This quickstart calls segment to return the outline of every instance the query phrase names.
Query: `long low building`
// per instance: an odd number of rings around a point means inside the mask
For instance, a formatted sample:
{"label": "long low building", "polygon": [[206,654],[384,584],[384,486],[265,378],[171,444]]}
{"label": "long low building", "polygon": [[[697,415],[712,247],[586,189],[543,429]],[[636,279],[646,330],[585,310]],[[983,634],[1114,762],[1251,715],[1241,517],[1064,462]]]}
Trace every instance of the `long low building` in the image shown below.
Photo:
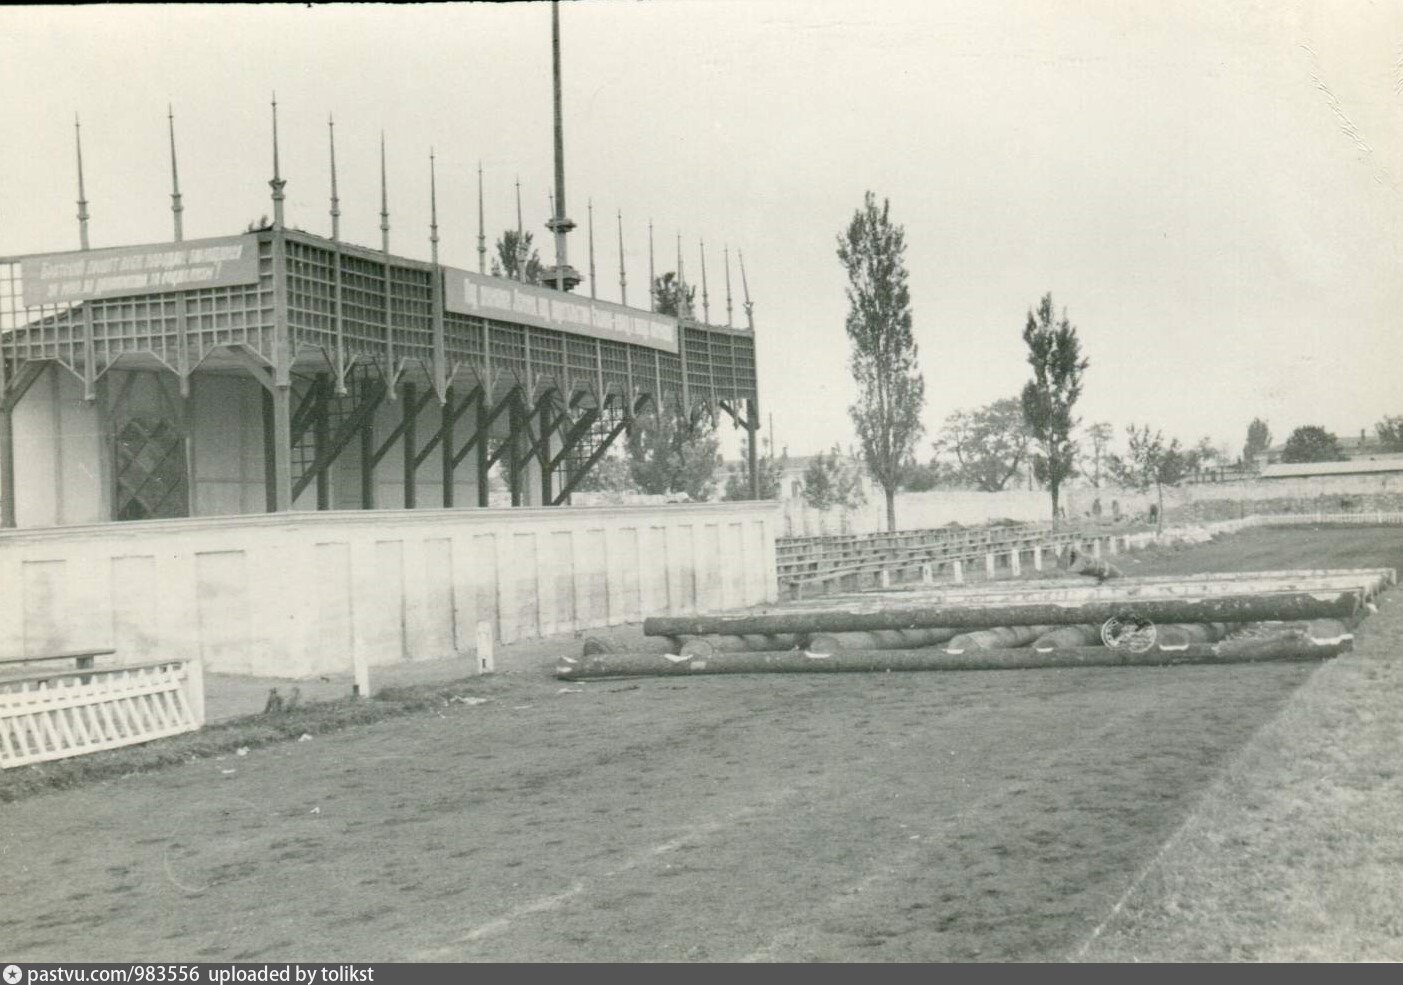
{"label": "long low building", "polygon": [[289,229],[274,228],[232,237],[0,259],[0,524],[19,527],[307,509],[487,506],[489,469],[498,462],[515,505],[560,505],[635,415],[651,410],[726,413],[751,430],[758,428],[753,334],[400,257]]}

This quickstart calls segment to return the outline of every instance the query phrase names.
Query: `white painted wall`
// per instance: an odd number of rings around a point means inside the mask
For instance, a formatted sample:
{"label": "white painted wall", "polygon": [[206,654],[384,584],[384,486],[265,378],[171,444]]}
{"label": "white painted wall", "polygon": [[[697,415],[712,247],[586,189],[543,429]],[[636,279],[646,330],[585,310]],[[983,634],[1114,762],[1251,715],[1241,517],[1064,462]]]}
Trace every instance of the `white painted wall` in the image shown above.
{"label": "white painted wall", "polygon": [[115,647],[124,663],[198,653],[210,671],[296,677],[351,671],[353,657],[371,665],[471,653],[479,619],[493,623],[498,640],[509,641],[639,620],[648,614],[674,614],[775,601],[777,593],[774,538],[780,521],[775,503],[737,503],[632,507],[480,510],[353,511],[132,522],[0,532],[0,655],[36,655],[68,649]]}
{"label": "white painted wall", "polygon": [[15,407],[13,421],[14,434],[16,523],[21,527],[100,522],[106,519],[104,500],[104,475],[100,467],[99,451],[103,438],[96,404],[84,401],[82,383],[72,372],[50,364]]}

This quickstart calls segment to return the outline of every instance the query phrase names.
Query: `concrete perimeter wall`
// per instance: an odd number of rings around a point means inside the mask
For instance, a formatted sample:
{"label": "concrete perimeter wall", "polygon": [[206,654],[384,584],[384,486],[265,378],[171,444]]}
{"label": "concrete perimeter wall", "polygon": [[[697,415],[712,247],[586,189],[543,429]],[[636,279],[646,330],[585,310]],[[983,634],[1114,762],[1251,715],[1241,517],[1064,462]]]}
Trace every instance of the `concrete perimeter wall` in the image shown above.
{"label": "concrete perimeter wall", "polygon": [[0,532],[0,656],[38,655],[75,649],[115,647],[121,663],[198,654],[209,671],[303,678],[352,670],[354,658],[371,665],[472,653],[479,620],[489,622],[502,642],[639,620],[648,615],[757,604],[777,599],[775,537],[781,521],[777,503],[743,503],[644,507],[330,512],[150,521]]}

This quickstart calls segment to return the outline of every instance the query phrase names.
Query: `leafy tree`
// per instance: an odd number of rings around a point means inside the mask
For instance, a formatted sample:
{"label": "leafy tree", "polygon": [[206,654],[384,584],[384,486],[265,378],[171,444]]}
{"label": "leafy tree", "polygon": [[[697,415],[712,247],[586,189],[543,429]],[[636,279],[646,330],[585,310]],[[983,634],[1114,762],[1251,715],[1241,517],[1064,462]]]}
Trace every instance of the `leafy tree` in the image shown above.
{"label": "leafy tree", "polygon": [[1112,425],[1108,422],[1098,422],[1088,426],[1086,432],[1092,446],[1092,471],[1093,487],[1100,489],[1102,475],[1102,465],[1106,458],[1107,450],[1113,435]]}
{"label": "leafy tree", "polygon": [[962,484],[961,476],[955,467],[934,457],[927,465],[909,461],[903,470],[901,478],[901,489],[911,492],[922,492],[940,488],[959,488]]}
{"label": "leafy tree", "polygon": [[[757,474],[759,498],[763,500],[779,499],[782,476],[788,462],[786,451],[777,462],[768,439],[762,439],[761,451],[757,456]],[[748,466],[748,443],[750,439],[748,435],[743,439],[742,454],[742,464],[729,470],[722,496],[725,501],[751,500],[751,493]]]}
{"label": "leafy tree", "polygon": [[624,493],[638,491],[633,481],[629,462],[627,458],[611,449],[591,469],[575,488],[581,492]]}
{"label": "leafy tree", "polygon": [[889,199],[879,208],[870,190],[838,241],[837,254],[847,274],[849,310],[845,325],[850,344],[850,370],[858,387],[858,398],[849,411],[860,441],[867,469],[885,492],[888,530],[896,528],[895,496],[917,440],[924,431],[920,419],[924,403],[924,379],[917,366],[918,349],[914,339],[903,227],[891,223]]}
{"label": "leafy tree", "polygon": [[944,451],[954,455],[956,463],[956,473],[964,483],[973,485],[981,491],[996,492],[1004,489],[1008,481],[1018,474],[1028,452],[1030,437],[1024,422],[1020,401],[1016,398],[1005,398],[972,411],[956,411],[947,418],[939,438],[934,445],[937,453]]}
{"label": "leafy tree", "polygon": [[721,460],[714,419],[705,413],[695,413],[689,416],[668,409],[637,418],[625,441],[632,481],[641,492],[657,495],[684,493],[695,501],[710,499]]}
{"label": "leafy tree", "polygon": [[[677,317],[684,312],[692,312],[696,290],[695,286],[688,286],[677,278],[676,272],[668,271],[655,279],[653,286],[653,294],[656,310],[661,313]],[[683,288],[685,288],[685,307],[683,303]]]}
{"label": "leafy tree", "polygon": [[1395,452],[1403,451],[1403,416],[1385,416],[1382,421],[1375,425],[1375,429],[1381,443],[1386,451]]}
{"label": "leafy tree", "polygon": [[1259,418],[1254,418],[1248,428],[1246,442],[1242,451],[1244,465],[1251,466],[1255,463],[1256,459],[1269,449],[1272,437],[1267,422]]}
{"label": "leafy tree", "polygon": [[524,257],[524,282],[532,284],[539,284],[543,269],[537,252],[532,244],[532,232],[526,231],[518,241],[518,232],[514,229],[507,229],[496,241],[495,246],[497,255],[492,259],[491,272],[494,277],[505,277],[516,280]]}
{"label": "leafy tree", "polygon": [[1074,474],[1077,446],[1071,435],[1077,423],[1071,412],[1082,391],[1082,375],[1089,366],[1089,359],[1082,358],[1077,330],[1069,321],[1064,310],[1060,321],[1054,319],[1052,296],[1049,292],[1041,300],[1036,313],[1029,311],[1023,334],[1029,353],[1027,359],[1033,370],[1033,378],[1024,387],[1021,398],[1024,421],[1038,449],[1033,459],[1035,477],[1049,488],[1054,525],[1059,517],[1059,495],[1062,484]]}
{"label": "leafy tree", "polygon": [[1343,461],[1348,460],[1335,435],[1318,426],[1302,426],[1293,431],[1283,448],[1281,460],[1284,463],[1302,463]]}
{"label": "leafy tree", "polygon": [[836,508],[846,510],[855,508],[866,502],[860,474],[842,455],[839,448],[835,446],[828,455],[821,453],[813,458],[804,473],[804,499],[809,506],[817,510]]}
{"label": "leafy tree", "polygon": [[1128,443],[1128,454],[1124,457],[1113,455],[1108,458],[1108,469],[1120,484],[1145,492],[1154,487],[1157,495],[1156,522],[1157,532],[1162,532],[1164,518],[1163,487],[1178,485],[1195,466],[1196,458],[1193,452],[1186,453],[1175,438],[1166,445],[1161,430],[1152,432],[1147,424],[1137,429],[1133,424],[1127,427]]}

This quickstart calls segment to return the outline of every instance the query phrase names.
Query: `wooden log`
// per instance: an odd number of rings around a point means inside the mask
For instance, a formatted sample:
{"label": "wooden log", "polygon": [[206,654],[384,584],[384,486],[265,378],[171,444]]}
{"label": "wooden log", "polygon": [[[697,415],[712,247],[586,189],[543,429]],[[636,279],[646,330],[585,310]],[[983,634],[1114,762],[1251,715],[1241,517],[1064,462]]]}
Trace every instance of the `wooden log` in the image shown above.
{"label": "wooden log", "polygon": [[814,653],[831,653],[852,650],[866,650],[909,649],[936,645],[947,642],[957,635],[959,631],[949,627],[932,627],[920,629],[822,633],[813,634],[804,649]]}
{"label": "wooden log", "polygon": [[754,615],[709,615],[647,617],[642,630],[646,636],[725,634],[840,632],[937,627],[982,628],[1018,625],[1059,625],[1103,622],[1111,617],[1145,619],[1158,623],[1230,622],[1351,617],[1361,604],[1359,591],[1325,590],[1317,592],[1277,592],[1174,598],[1096,599],[1087,601],[992,603],[969,602],[905,605],[883,603],[832,610],[795,611]]}
{"label": "wooden log", "polygon": [[569,680],[633,676],[685,676],[699,674],[949,671],[1094,667],[1099,666],[1161,666],[1178,664],[1313,660],[1334,656],[1350,648],[1349,640],[1318,644],[1305,637],[1190,645],[1172,652],[1155,647],[1140,653],[1113,647],[1069,647],[1040,652],[1029,647],[973,650],[955,654],[939,647],[904,650],[852,650],[823,655],[802,651],[731,653],[703,660],[667,654],[637,652],[601,654],[561,659],[556,676]]}
{"label": "wooden log", "polygon": [[1101,642],[1100,626],[1092,624],[1078,624],[1059,627],[1043,634],[1033,641],[1032,648],[1038,652],[1075,647],[1099,646]]}
{"label": "wooden log", "polygon": [[1051,630],[1054,627],[1042,625],[1020,625],[1018,626],[1001,626],[960,634],[950,639],[945,648],[948,653],[961,653],[968,650],[1014,648],[1025,646]]}
{"label": "wooden log", "polygon": [[[677,653],[691,652],[702,653],[767,651],[778,651],[799,647],[802,637],[796,634],[707,634],[703,635],[683,635],[672,637],[672,652]],[[689,645],[695,649],[688,651]]]}
{"label": "wooden log", "polygon": [[1229,624],[1219,623],[1186,623],[1168,624],[1156,627],[1156,645],[1163,649],[1179,649],[1197,643],[1212,643],[1222,640],[1229,633]]}

